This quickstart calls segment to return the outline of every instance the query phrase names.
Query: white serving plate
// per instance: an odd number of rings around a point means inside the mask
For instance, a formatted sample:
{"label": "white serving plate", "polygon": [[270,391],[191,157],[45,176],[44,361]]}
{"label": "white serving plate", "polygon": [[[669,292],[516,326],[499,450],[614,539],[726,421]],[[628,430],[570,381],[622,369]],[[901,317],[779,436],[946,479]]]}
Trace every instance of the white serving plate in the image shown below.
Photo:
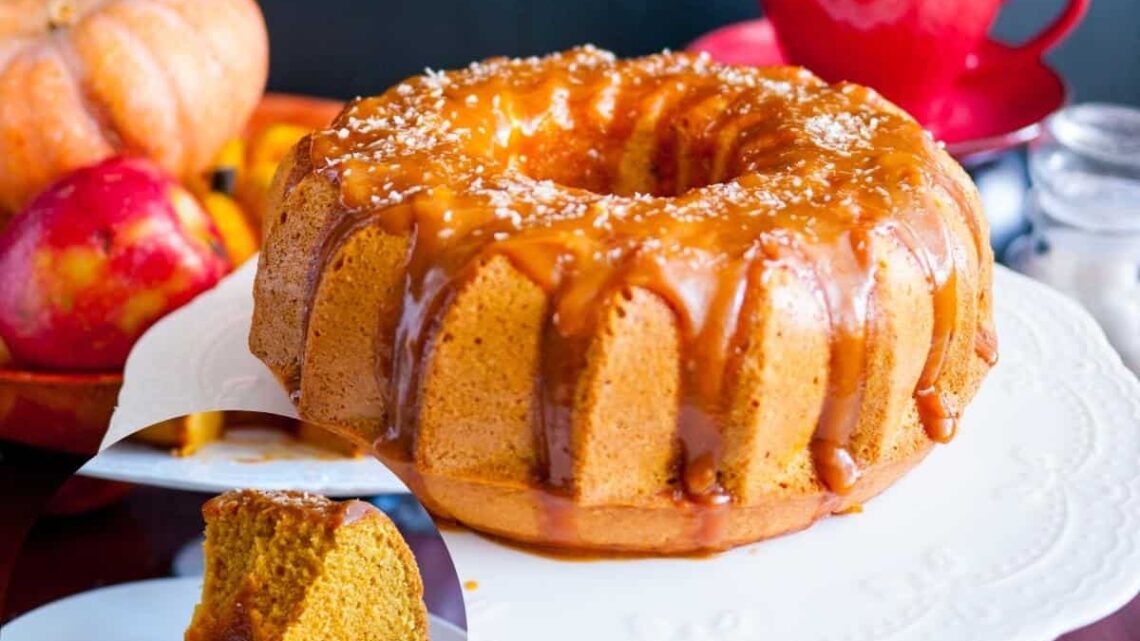
{"label": "white serving plate", "polygon": [[351,458],[337,455],[274,430],[241,429],[227,431],[221,440],[207,444],[192,455],[178,458],[166,450],[134,442],[120,442],[99,453],[78,471],[80,475],[174,489],[218,493],[237,488],[288,489],[307,491],[333,497],[354,497],[407,491],[406,486],[382,464],[372,457]]}
{"label": "white serving plate", "polygon": [[[958,439],[936,450],[927,460],[859,514],[830,519],[806,531],[705,559],[658,559],[569,562],[529,554],[460,530],[443,532],[461,579],[479,584],[466,594],[469,636],[476,641],[580,641],[585,638],[612,641],[1046,641],[1110,614],[1140,592],[1140,383],[1123,366],[1092,319],[1072,301],[1040,284],[998,267],[994,295],[1002,359],[965,415]],[[252,268],[245,268],[212,291],[160,322],[140,341],[127,366],[126,381],[106,444],[161,419],[207,409],[246,409],[287,413],[293,410],[271,376],[243,347],[250,317]],[[162,363],[186,363],[177,372]]]}
{"label": "white serving plate", "polygon": [[[3,627],[0,634],[5,641],[89,641],[93,640],[136,641],[180,641],[200,596],[201,577],[159,579],[123,584],[89,591],[54,602],[21,616]],[[432,615],[428,621],[432,641],[466,641],[466,633],[448,622]]]}
{"label": "white serving plate", "polygon": [[477,580],[480,587],[466,596],[471,641],[528,641],[540,630],[543,641],[602,639],[609,641],[1046,641],[1104,617],[1128,602],[1140,589],[1140,384],[1121,364],[1090,317],[1058,293],[1006,270],[998,269],[995,296],[1002,359],[969,409],[957,440],[936,449],[928,459],[859,514],[829,519],[806,531],[708,558],[571,562],[527,554],[464,531],[443,531],[462,581]]}

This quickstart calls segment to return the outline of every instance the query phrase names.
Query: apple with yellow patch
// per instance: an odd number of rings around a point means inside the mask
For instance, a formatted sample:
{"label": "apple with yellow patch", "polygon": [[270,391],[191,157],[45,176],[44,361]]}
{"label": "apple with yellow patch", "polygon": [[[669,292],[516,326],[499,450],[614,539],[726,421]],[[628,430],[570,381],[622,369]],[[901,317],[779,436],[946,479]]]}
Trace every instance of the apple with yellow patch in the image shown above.
{"label": "apple with yellow patch", "polygon": [[231,268],[212,220],[187,190],[149,162],[138,159],[115,158],[73,172],[37,196],[0,234],[0,339],[8,345],[16,364],[38,368],[72,370],[113,370],[122,367],[135,340],[158,319],[215,285]]}

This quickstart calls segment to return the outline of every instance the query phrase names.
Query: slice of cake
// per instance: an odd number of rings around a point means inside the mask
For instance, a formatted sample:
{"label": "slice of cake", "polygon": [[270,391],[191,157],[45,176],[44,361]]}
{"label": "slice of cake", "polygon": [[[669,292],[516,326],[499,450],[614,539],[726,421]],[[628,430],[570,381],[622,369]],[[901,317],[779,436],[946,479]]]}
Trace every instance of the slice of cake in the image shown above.
{"label": "slice of cake", "polygon": [[413,554],[391,521],[375,507],[360,501],[337,502],[305,492],[232,491],[208,501],[202,510],[206,521],[205,574],[202,596],[184,641],[419,641],[428,639],[428,620],[423,598],[423,585]]}
{"label": "slice of cake", "polygon": [[323,427],[289,418],[254,412],[226,411],[214,411],[194,414],[169,420],[141,430],[130,437],[133,441],[168,450],[175,456],[190,456],[206,445],[224,438],[228,432],[245,428],[271,429],[289,434],[304,443],[318,447],[336,455],[355,458],[363,456],[368,450],[357,443],[341,437]]}
{"label": "slice of cake", "polygon": [[225,413],[218,411],[193,414],[161,422],[138,432],[131,437],[134,441],[168,449],[176,456],[190,456],[203,446],[220,438],[224,429]]}

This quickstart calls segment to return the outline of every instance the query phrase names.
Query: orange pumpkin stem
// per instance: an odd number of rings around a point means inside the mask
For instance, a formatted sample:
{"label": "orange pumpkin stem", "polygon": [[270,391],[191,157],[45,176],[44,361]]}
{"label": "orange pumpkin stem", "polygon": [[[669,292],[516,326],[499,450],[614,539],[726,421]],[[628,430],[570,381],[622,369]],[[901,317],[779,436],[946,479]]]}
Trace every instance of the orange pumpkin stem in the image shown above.
{"label": "orange pumpkin stem", "polygon": [[48,10],[48,16],[49,28],[53,31],[72,26],[76,21],[78,14],[76,6],[73,0],[55,0],[49,3]]}

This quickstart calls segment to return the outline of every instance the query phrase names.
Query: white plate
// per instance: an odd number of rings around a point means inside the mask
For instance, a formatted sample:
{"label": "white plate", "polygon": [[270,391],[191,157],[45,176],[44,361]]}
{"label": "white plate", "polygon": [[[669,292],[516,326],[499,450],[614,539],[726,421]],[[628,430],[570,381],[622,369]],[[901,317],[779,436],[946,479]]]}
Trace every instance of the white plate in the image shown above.
{"label": "white plate", "polygon": [[968,412],[958,440],[941,448],[859,515],[829,519],[802,533],[734,550],[713,558],[566,562],[523,553],[460,530],[443,532],[462,580],[477,580],[479,589],[467,593],[468,627],[473,641],[531,641],[539,630],[544,641],[759,641],[913,641],[1046,641],[1108,615],[1140,592],[1140,384],[1122,365],[1091,319],[1073,303],[1041,285],[998,269],[995,295],[1002,359]]}
{"label": "white plate", "polygon": [[[86,592],[54,602],[21,616],[3,627],[1,637],[7,641],[180,641],[200,596],[201,578],[159,579],[123,584]],[[431,615],[429,623],[431,641],[466,641],[466,633],[448,622]]]}
{"label": "white plate", "polygon": [[169,451],[134,442],[120,442],[101,452],[82,467],[78,473],[85,476],[175,489],[217,493],[237,488],[292,489],[318,493],[333,497],[352,497],[407,491],[406,486],[384,466],[372,457],[351,458],[338,457],[323,449],[307,444],[279,431],[242,429],[227,431],[222,440],[208,444],[192,455],[184,457],[173,456]]}
{"label": "white plate", "polygon": [[[1093,320],[1072,302],[1044,286],[1000,268],[996,270],[995,295],[1002,360],[967,413],[958,440],[937,450],[921,465],[858,515],[830,519],[804,532],[710,558],[564,562],[520,552],[459,530],[443,532],[461,578],[480,585],[465,594],[471,638],[491,641],[582,641],[840,641],[1045,641],[1110,614],[1140,592],[1140,383],[1121,364]],[[247,268],[150,329],[132,353],[107,444],[162,419],[208,409],[244,409],[287,413],[292,409],[277,383],[245,348],[252,305],[252,268]]]}

